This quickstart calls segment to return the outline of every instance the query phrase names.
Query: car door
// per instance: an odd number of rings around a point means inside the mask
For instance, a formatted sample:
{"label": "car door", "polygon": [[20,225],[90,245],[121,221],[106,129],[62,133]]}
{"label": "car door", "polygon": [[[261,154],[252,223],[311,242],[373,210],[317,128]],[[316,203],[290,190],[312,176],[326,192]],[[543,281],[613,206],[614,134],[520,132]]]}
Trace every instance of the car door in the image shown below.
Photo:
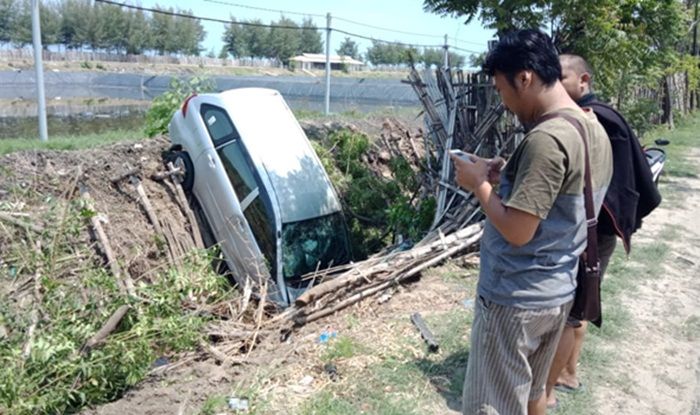
{"label": "car door", "polygon": [[[240,136],[223,108],[209,104],[201,104],[200,113],[213,144],[199,155],[196,164],[201,167],[198,173],[206,177],[204,209],[215,236],[228,260],[233,263],[234,276],[242,282],[246,275],[256,278],[267,276],[267,270],[261,256],[260,251],[246,222],[240,202],[245,200],[240,184],[245,184],[247,179],[238,173],[243,160],[240,154]],[[239,186],[240,198],[235,190]]]}

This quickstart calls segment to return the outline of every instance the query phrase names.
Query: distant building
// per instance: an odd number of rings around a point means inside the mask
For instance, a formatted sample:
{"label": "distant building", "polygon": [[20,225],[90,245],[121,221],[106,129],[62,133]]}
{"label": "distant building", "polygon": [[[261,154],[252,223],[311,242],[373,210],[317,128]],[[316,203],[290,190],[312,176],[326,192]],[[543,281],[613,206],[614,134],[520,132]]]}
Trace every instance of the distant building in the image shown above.
{"label": "distant building", "polygon": [[[326,63],[326,54],[318,54],[304,53],[301,55],[290,58],[290,62],[295,62],[298,68],[306,70],[317,69],[324,70]],[[364,63],[349,56],[330,55],[331,70],[343,70],[344,68],[349,71],[357,71],[362,69],[365,65]]]}

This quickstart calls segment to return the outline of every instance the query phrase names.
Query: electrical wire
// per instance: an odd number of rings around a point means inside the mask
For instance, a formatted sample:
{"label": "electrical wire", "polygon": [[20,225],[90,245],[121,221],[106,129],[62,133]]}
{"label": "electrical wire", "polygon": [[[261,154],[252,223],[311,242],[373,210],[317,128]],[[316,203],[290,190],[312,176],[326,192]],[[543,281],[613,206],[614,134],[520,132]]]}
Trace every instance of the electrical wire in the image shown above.
{"label": "electrical wire", "polygon": [[327,17],[321,14],[307,13],[285,10],[281,10],[265,8],[247,5],[234,3],[229,2],[220,0],[203,0],[207,2],[236,7],[262,11],[279,13],[283,14],[294,15],[308,16],[317,17]]}
{"label": "electrical wire", "polygon": [[333,16],[332,19],[342,21],[360,26],[391,32],[408,35],[425,37],[436,38],[443,38],[443,36],[427,34],[396,30],[378,26],[371,25],[340,17]]}
{"label": "electrical wire", "polygon": [[[95,0],[95,2],[109,4],[131,9],[172,16],[177,17],[228,24],[236,24],[244,26],[285,29],[305,30],[305,27],[285,25],[279,25],[256,23],[244,21],[235,21],[213,18],[197,16],[178,12],[132,5],[111,0]],[[392,44],[410,47],[435,48],[443,48],[447,45],[442,44],[418,44],[395,41],[389,41],[373,37],[363,35],[335,28],[331,28],[330,30],[350,36],[375,42],[387,44]],[[448,49],[453,49],[469,53],[483,53],[480,51],[472,50],[449,45],[447,44]],[[224,3],[217,0],[204,0],[209,2]]]}
{"label": "electrical wire", "polygon": [[401,45],[402,46],[418,47],[429,48],[443,48],[445,45],[434,45],[418,44],[403,42],[393,41],[389,41],[377,38],[362,35],[354,33],[339,29],[331,28],[331,30],[340,33],[350,36],[381,43]]}
{"label": "electrical wire", "polygon": [[147,11],[152,13],[168,15],[176,17],[181,17],[190,19],[207,21],[228,24],[236,24],[244,26],[289,29],[304,30],[304,27],[284,25],[271,25],[259,23],[247,22],[242,22],[227,20],[206,17],[202,17],[176,12],[172,12],[170,11],[131,5],[110,0],[95,0],[95,2],[109,4],[142,11]]}

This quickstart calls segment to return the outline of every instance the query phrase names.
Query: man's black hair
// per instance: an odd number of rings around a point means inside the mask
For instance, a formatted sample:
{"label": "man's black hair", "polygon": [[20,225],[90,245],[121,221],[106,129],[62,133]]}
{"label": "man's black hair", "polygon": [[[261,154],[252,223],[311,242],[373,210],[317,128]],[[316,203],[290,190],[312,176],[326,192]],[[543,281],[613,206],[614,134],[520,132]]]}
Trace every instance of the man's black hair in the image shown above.
{"label": "man's black hair", "polygon": [[510,84],[515,86],[515,77],[520,71],[529,70],[534,71],[546,86],[550,86],[560,79],[562,70],[557,50],[549,36],[536,29],[526,29],[508,33],[502,37],[496,45],[488,54],[482,68],[487,74],[494,76],[495,72],[503,73]]}

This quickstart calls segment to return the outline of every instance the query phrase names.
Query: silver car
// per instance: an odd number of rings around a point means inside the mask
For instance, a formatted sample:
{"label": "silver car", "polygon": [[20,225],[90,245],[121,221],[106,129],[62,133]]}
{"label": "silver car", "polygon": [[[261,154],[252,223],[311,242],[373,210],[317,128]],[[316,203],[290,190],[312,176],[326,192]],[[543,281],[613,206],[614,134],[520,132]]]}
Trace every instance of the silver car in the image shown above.
{"label": "silver car", "polygon": [[206,221],[208,229],[204,234],[207,245],[218,243],[234,278],[240,285],[249,277],[259,283],[268,280],[268,296],[280,305],[288,305],[308,287],[309,281],[300,279],[302,275],[351,261],[346,227],[339,201],[330,180],[301,127],[278,91],[258,88],[241,88],[214,94],[195,95],[187,99],[169,123],[170,138],[173,143],[171,157],[184,172],[183,187],[194,196],[196,208]]}

